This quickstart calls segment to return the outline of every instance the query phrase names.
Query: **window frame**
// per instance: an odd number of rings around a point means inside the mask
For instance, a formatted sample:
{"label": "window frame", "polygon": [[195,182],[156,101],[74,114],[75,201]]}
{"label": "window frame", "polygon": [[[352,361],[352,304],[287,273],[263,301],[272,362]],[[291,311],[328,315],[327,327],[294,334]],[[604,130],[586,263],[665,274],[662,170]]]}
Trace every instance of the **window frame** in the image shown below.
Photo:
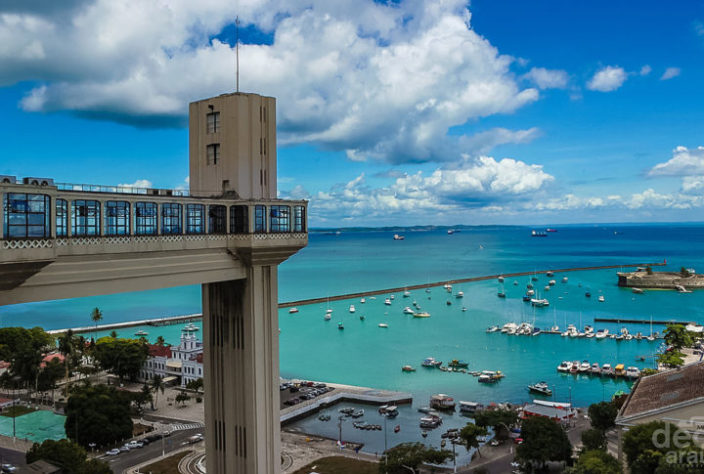
{"label": "window frame", "polygon": [[231,234],[249,234],[248,219],[248,206],[244,205],[231,205],[230,208],[230,228],[229,230]]}
{"label": "window frame", "polygon": [[144,201],[139,201],[134,203],[135,209],[135,230],[134,235],[149,236],[158,235],[159,231],[158,224],[158,204],[154,202]]}
{"label": "window frame", "polygon": [[[182,235],[184,230],[183,219],[183,206],[179,203],[162,203],[161,218],[161,235]],[[177,228],[174,223],[177,218]]]}
{"label": "window frame", "polygon": [[269,207],[269,233],[289,233],[291,230],[291,208],[287,205],[273,205]]}
{"label": "window frame", "polygon": [[202,204],[190,203],[186,204],[185,219],[185,234],[192,235],[205,234],[205,226],[206,222],[205,217],[205,206]]}
{"label": "window frame", "polygon": [[[220,143],[213,143],[206,145],[206,165],[211,166],[217,165],[219,161],[220,155]],[[212,157],[211,154],[211,149],[212,151]]]}
{"label": "window frame", "polygon": [[208,207],[208,234],[227,234],[227,208],[225,205],[211,204]]}
{"label": "window frame", "polygon": [[[209,134],[218,133],[220,129],[220,111],[211,111],[206,114],[206,133]],[[212,124],[211,121],[211,116],[212,118]]]}
{"label": "window frame", "polygon": [[306,232],[306,207],[302,205],[297,205],[293,207],[292,232]]}
{"label": "window frame", "polygon": [[[83,199],[71,200],[71,233],[72,237],[97,237],[101,236],[101,219],[102,203],[97,200]],[[82,207],[84,209],[85,215],[81,217],[78,213]],[[79,217],[83,219],[83,222],[79,221]]]}
{"label": "window frame", "polygon": [[[10,240],[17,239],[40,239],[51,238],[51,197],[45,194],[27,193],[4,193],[3,198],[3,238]],[[14,229],[24,229],[24,231],[14,234]],[[34,235],[29,235],[40,229],[42,230]],[[14,203],[25,202],[22,206]],[[13,205],[17,206],[15,211],[13,211]],[[22,211],[18,212],[20,207],[23,207]],[[42,205],[37,206],[38,202]],[[11,196],[17,196],[15,199]],[[37,209],[41,206],[41,210]]]}
{"label": "window frame", "polygon": [[254,228],[254,233],[267,233],[267,207],[264,205],[255,205]]}
{"label": "window frame", "polygon": [[[105,209],[104,213],[105,223],[105,236],[129,236],[131,227],[131,203],[127,201],[115,201],[111,200],[105,202]],[[117,215],[110,215],[114,209]],[[115,219],[117,222],[111,223],[110,219]],[[118,215],[120,211],[124,211],[122,215]]]}

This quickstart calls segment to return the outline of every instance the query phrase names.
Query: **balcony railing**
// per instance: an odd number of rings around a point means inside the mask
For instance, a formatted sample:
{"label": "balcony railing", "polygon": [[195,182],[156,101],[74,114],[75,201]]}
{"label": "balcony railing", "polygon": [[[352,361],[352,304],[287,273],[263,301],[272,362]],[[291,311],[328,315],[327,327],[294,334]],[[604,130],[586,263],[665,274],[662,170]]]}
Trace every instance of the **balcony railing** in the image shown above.
{"label": "balcony railing", "polygon": [[84,192],[107,193],[132,194],[139,195],[156,195],[179,196],[185,197],[189,196],[188,190],[182,189],[159,189],[139,187],[129,186],[118,186],[87,184],[63,183],[56,183],[57,190]]}

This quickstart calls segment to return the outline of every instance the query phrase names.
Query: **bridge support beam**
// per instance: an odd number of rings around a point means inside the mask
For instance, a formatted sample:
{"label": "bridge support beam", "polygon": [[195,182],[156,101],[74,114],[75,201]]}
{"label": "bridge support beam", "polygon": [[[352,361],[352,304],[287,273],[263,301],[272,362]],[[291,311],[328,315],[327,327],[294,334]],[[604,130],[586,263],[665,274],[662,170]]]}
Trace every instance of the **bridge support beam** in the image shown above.
{"label": "bridge support beam", "polygon": [[279,352],[277,298],[277,265],[248,265],[246,279],[206,284],[202,284],[203,310],[205,415],[206,421],[206,465],[209,473],[226,474],[230,473],[267,474],[280,472],[280,441]]}

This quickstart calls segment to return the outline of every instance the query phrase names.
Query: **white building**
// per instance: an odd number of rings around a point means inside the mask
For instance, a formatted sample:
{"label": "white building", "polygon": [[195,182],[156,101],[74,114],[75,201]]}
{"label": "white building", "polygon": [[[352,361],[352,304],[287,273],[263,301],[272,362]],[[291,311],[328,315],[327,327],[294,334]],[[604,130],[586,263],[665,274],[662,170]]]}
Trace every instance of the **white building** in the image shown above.
{"label": "white building", "polygon": [[181,332],[180,344],[176,346],[169,346],[149,345],[149,356],[142,369],[141,374],[142,378],[146,380],[152,379],[157,375],[161,377],[164,383],[177,385],[184,387],[190,382],[203,377],[203,344],[196,336],[197,329],[191,325],[187,325]]}

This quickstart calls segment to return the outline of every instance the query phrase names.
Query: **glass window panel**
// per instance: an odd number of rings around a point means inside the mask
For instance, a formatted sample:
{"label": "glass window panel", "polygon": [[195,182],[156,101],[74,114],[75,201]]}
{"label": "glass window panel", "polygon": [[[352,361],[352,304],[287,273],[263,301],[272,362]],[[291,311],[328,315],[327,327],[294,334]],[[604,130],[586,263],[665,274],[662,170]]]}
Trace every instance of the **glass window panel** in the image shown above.
{"label": "glass window panel", "polygon": [[158,213],[158,207],[156,203],[150,202],[137,202],[135,205],[135,235],[157,235],[158,231],[157,217]]}
{"label": "glass window panel", "polygon": [[76,200],[71,203],[71,216],[72,236],[95,236],[100,235],[100,212],[101,202],[93,200]]}
{"label": "glass window panel", "polygon": [[260,205],[255,205],[255,226],[254,231],[258,233],[266,233],[266,206]]}
{"label": "glass window panel", "polygon": [[248,233],[248,207],[244,205],[238,205],[230,207],[230,233],[237,234]]}
{"label": "glass window panel", "polygon": [[186,234],[200,234],[204,233],[205,206],[200,204],[186,204]]}
{"label": "glass window panel", "polygon": [[226,206],[220,205],[209,205],[208,226],[208,232],[211,234],[226,234]]}
{"label": "glass window panel", "polygon": [[172,203],[162,204],[162,234],[165,235],[182,234],[182,207],[180,204]]}
{"label": "glass window panel", "polygon": [[67,236],[67,232],[68,224],[67,220],[68,208],[67,201],[63,199],[56,199],[56,237],[63,237]]}
{"label": "glass window panel", "polygon": [[277,205],[275,206],[271,206],[270,211],[270,232],[290,232],[290,206],[283,206]]}
{"label": "glass window panel", "polygon": [[294,225],[293,232],[306,232],[305,210],[306,212],[305,206],[294,206]]}
{"label": "glass window panel", "polygon": [[105,206],[106,226],[105,235],[130,235],[130,203],[123,201],[107,201]]}
{"label": "glass window panel", "polygon": [[5,238],[45,238],[51,236],[50,219],[50,200],[49,196],[39,194],[9,193],[3,196],[4,220],[4,225],[5,229],[3,233]]}

